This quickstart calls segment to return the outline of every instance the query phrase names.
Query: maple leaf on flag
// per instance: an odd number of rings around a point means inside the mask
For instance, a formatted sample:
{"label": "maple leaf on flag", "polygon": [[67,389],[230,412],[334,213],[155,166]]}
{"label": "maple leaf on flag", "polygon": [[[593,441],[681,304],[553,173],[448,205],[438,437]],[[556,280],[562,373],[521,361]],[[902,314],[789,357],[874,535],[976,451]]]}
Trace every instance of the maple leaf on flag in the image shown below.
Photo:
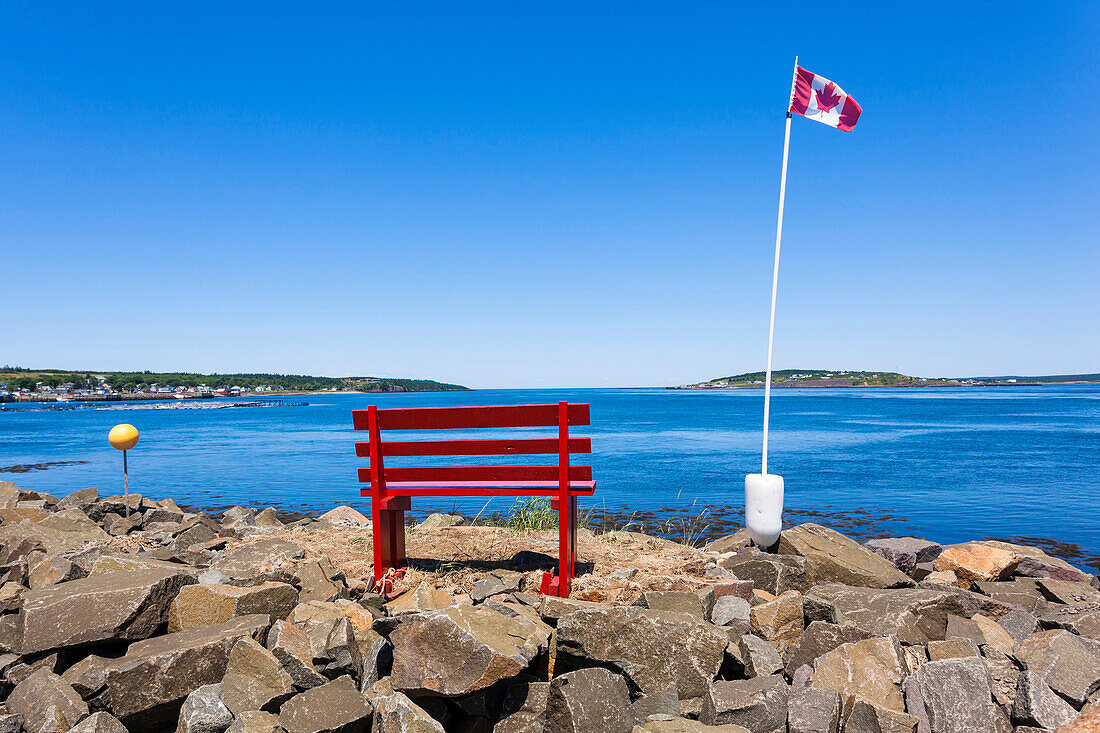
{"label": "maple leaf on flag", "polygon": [[860,105],[840,87],[827,79],[797,65],[788,113],[795,113],[841,130],[852,131],[862,111]]}
{"label": "maple leaf on flag", "polygon": [[840,96],[835,93],[836,85],[831,81],[826,84],[822,90],[815,90],[816,99],[816,103],[820,113],[823,114],[830,112],[840,101]]}

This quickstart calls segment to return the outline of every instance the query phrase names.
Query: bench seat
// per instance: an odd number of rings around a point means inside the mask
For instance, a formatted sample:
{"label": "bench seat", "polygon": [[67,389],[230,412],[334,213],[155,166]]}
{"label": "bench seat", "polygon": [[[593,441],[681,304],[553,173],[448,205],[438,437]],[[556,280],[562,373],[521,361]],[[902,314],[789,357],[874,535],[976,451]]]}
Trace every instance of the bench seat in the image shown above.
{"label": "bench seat", "polygon": [[[557,497],[561,486],[556,482],[530,481],[497,482],[459,481],[451,481],[446,483],[422,482],[386,482],[386,491],[388,495],[405,496],[549,496]],[[569,494],[579,496],[593,496],[597,481],[570,481],[569,486]],[[371,490],[361,490],[361,496],[371,496]]]}

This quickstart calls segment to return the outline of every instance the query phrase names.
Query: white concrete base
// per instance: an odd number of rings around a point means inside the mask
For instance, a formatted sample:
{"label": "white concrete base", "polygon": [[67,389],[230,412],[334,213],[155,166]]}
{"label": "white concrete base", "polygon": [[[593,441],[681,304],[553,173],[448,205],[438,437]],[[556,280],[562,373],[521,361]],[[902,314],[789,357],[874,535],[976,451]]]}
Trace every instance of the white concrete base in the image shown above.
{"label": "white concrete base", "polygon": [[783,479],[780,475],[766,474],[748,474],[745,478],[745,507],[746,527],[753,542],[762,547],[770,547],[778,540],[781,532],[784,489]]}

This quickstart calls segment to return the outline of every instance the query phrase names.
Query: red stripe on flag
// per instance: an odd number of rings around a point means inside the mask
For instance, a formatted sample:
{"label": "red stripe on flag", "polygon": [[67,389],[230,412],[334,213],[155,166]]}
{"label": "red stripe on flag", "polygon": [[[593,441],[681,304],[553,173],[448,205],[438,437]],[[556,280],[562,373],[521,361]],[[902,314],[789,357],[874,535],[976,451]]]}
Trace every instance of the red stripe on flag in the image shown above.
{"label": "red stripe on flag", "polygon": [[815,74],[799,66],[797,70],[794,93],[790,107],[790,111],[797,113],[804,116],[808,108],[812,92],[812,84]]}
{"label": "red stripe on flag", "polygon": [[852,96],[847,95],[845,99],[844,104],[839,116],[839,123],[837,128],[844,131],[852,131],[862,111],[861,107]]}

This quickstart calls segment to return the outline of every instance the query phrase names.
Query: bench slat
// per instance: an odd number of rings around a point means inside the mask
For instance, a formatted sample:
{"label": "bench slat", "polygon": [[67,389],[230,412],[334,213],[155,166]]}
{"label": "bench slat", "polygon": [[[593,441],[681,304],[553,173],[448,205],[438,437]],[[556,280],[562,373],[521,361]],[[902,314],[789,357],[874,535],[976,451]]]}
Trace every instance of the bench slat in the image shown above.
{"label": "bench slat", "polygon": [[[384,467],[383,477],[387,491],[392,482],[413,481],[436,483],[467,481],[500,482],[542,481],[547,482],[557,480],[559,468],[555,466],[421,466],[417,467]],[[569,468],[569,480],[592,480],[592,466],[571,466]],[[371,483],[371,472],[369,468],[359,468],[359,479],[361,483]]]}
{"label": "bench slat", "polygon": [[[484,482],[480,481],[454,481],[444,484],[429,482],[408,482],[386,483],[387,494],[394,497],[435,496],[558,496],[559,488],[556,482],[525,481]],[[570,481],[570,494],[578,496],[590,496],[594,493],[596,481]],[[361,489],[361,496],[371,497],[371,489]]]}
{"label": "bench slat", "polygon": [[[537,438],[535,439],[497,439],[475,440],[423,441],[393,441],[381,443],[383,458],[413,456],[514,455],[557,454],[559,449],[558,438]],[[587,438],[572,438],[567,441],[569,454],[578,454],[591,453],[591,440]],[[357,442],[355,446],[357,456],[370,457],[370,442]]]}
{"label": "bench slat", "polygon": [[[467,429],[475,428],[538,427],[556,426],[558,422],[558,404],[545,405],[531,405],[455,407],[405,408],[380,409],[376,411],[379,430]],[[567,420],[569,425],[590,425],[590,412],[588,403],[574,403],[567,406]],[[367,410],[353,410],[353,425],[356,430],[365,430],[368,426]]]}

